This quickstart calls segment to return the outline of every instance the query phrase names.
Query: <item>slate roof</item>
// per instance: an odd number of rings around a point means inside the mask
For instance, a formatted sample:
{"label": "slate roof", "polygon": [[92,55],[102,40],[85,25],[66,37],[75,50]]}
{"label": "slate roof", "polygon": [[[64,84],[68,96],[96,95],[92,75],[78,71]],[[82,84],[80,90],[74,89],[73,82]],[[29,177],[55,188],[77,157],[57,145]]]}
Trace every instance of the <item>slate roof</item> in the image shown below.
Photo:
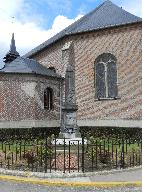
{"label": "slate roof", "polygon": [[4,67],[0,71],[0,73],[14,73],[19,74],[17,73],[24,74],[35,74],[48,76],[53,77],[62,78],[62,77],[52,70],[47,68],[40,64],[35,60],[27,58],[21,57],[17,57],[15,60],[10,63],[6,63]]}
{"label": "slate roof", "polygon": [[35,54],[42,50],[53,43],[62,38],[69,35],[74,34],[85,32],[102,29],[111,27],[118,26],[135,23],[142,22],[142,18],[140,18],[136,16],[129,13],[111,2],[111,1],[108,0],[106,1],[94,10],[86,15],[57,34],[51,38],[35,48],[29,52],[24,56],[29,57],[30,57]]}

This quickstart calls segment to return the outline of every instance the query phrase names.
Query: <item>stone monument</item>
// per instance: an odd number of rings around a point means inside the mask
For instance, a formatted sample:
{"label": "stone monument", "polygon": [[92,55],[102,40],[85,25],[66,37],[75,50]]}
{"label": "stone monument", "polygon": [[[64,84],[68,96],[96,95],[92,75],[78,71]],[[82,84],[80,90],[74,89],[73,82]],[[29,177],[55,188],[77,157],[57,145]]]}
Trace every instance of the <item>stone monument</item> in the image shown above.
{"label": "stone monument", "polygon": [[75,89],[75,79],[74,60],[74,56],[73,43],[71,42],[67,43],[66,43],[62,49],[63,62],[63,66],[65,66],[66,67],[65,72],[65,82],[64,91],[65,89],[64,102],[62,108],[62,116],[61,127],[61,131],[65,138],[70,138],[68,139],[75,138],[76,136],[79,132],[77,124],[76,112],[78,108],[76,104]]}
{"label": "stone monument", "polygon": [[[65,78],[63,89],[63,98],[61,114],[61,128],[60,139],[56,139],[56,144],[60,146],[64,146],[64,150],[62,151],[58,151],[57,153],[57,157],[56,161],[58,166],[60,170],[68,169],[71,171],[77,170],[81,163],[79,158],[81,151],[81,149],[79,153],[78,150],[79,148],[82,143],[82,139],[80,136],[79,132],[79,128],[77,124],[77,120],[76,113],[78,109],[78,107],[76,103],[75,88],[75,82],[74,57],[74,53],[73,42],[68,42],[70,43],[66,43],[62,49],[62,60],[64,68]],[[75,147],[76,145],[76,149],[75,151]]]}

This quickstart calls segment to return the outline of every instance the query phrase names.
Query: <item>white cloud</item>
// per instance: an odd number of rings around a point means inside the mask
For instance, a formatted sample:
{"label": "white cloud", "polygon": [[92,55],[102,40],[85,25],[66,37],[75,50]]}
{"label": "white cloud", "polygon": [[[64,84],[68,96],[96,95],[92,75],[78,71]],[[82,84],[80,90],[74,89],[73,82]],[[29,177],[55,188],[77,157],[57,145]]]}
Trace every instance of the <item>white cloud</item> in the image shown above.
{"label": "white cloud", "polygon": [[34,23],[33,22],[24,24],[18,21],[17,21],[13,24],[9,22],[4,22],[6,21],[1,22],[1,27],[5,29],[6,30],[0,31],[0,42],[4,44],[4,42],[7,47],[10,43],[11,33],[12,35],[13,31],[15,32],[15,36],[17,49],[22,49],[22,52],[20,53],[23,53],[23,49],[26,50],[26,49],[29,50],[34,47],[38,45],[63,29],[81,17],[81,15],[78,16],[74,19],[68,19],[67,17],[58,15],[56,18],[55,18],[51,29],[45,30],[41,28]]}
{"label": "white cloud", "polygon": [[14,16],[15,14],[16,13],[17,13],[19,9],[20,11],[23,5],[24,0],[13,0],[15,1],[9,0],[0,0],[0,17],[3,16],[6,18],[6,17],[9,18],[9,16]]}
{"label": "white cloud", "polygon": [[[1,11],[0,16],[1,29],[0,32],[0,45],[1,49],[0,56],[0,61],[2,61],[2,59],[9,50],[9,47],[12,33],[14,32],[15,34],[15,38],[17,50],[20,54],[21,55],[25,54],[28,50],[29,51],[36,46],[45,41],[66,27],[81,17],[81,15],[79,15],[74,19],[70,19],[64,16],[60,15],[59,15],[55,18],[52,26],[50,29],[46,30],[39,26],[37,22],[32,22],[34,21],[28,22],[23,22],[23,20],[17,19],[17,16],[16,18],[13,24],[12,25],[11,19],[10,17],[17,14],[24,6],[24,0],[17,0],[13,1],[9,0],[5,0],[6,2],[0,5],[0,10],[7,10],[9,14],[7,15],[5,11]],[[0,0],[0,3],[3,2],[3,0]],[[7,5],[4,4],[7,3]],[[27,15],[24,16],[27,17]]]}
{"label": "white cloud", "polygon": [[74,19],[68,19],[67,17],[60,15],[56,17],[53,23],[51,31],[52,30],[54,33],[55,31],[58,32],[60,31],[71,24],[82,17],[84,15],[79,15]]}

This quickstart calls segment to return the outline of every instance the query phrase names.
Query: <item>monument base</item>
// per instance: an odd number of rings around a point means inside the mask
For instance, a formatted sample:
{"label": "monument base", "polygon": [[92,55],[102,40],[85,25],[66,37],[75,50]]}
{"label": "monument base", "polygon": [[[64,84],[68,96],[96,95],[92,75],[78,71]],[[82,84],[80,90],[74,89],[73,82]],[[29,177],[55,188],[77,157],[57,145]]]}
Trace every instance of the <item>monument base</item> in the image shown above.
{"label": "monument base", "polygon": [[81,134],[79,132],[75,133],[77,132],[73,133],[65,133],[61,132],[63,133],[59,133],[59,138],[62,139],[64,138],[69,139],[81,138]]}

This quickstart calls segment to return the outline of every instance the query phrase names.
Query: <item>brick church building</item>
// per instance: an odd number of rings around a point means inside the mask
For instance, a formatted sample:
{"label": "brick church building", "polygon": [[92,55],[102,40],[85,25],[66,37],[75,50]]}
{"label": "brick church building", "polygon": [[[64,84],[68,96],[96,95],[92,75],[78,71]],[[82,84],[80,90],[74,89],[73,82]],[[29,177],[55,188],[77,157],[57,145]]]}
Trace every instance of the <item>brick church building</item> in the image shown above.
{"label": "brick church building", "polygon": [[10,49],[5,58],[5,67],[0,70],[0,128],[8,128],[53,127],[60,127],[62,120],[62,116],[63,108],[68,96],[66,89],[67,72],[74,72],[71,80],[72,88],[69,90],[70,94],[69,98],[73,101],[71,106],[75,114],[68,117],[72,120],[77,120],[78,127],[131,127],[142,128],[142,19],[127,12],[110,1],[107,0],[97,8],[80,19],[28,53],[24,57],[20,57],[15,46],[14,36],[13,36]]}

